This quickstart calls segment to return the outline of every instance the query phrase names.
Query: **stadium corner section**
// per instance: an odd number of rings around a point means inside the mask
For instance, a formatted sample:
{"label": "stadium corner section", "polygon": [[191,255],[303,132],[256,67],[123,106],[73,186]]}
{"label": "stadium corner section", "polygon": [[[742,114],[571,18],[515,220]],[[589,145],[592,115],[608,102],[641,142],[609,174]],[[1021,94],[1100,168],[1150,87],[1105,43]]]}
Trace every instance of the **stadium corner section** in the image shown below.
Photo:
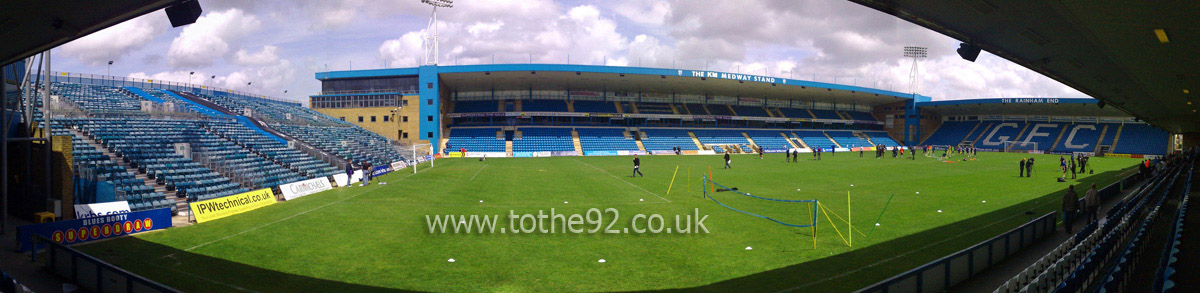
{"label": "stadium corner section", "polygon": [[[57,243],[70,245],[173,227],[171,208],[158,209],[106,215],[70,220],[28,225],[17,227],[20,252],[41,249],[46,244],[38,244],[34,239],[34,234]],[[342,174],[305,180],[279,185],[277,191],[273,188],[266,188],[229,196],[189,203],[190,213],[178,217],[188,217],[187,222],[203,223],[235,215],[278,203],[332,189],[336,186],[343,187],[361,181],[363,173],[360,169],[351,175]],[[428,158],[420,158],[411,162],[399,161],[387,165],[374,167],[371,171],[372,177],[382,176],[391,172],[426,162]]]}

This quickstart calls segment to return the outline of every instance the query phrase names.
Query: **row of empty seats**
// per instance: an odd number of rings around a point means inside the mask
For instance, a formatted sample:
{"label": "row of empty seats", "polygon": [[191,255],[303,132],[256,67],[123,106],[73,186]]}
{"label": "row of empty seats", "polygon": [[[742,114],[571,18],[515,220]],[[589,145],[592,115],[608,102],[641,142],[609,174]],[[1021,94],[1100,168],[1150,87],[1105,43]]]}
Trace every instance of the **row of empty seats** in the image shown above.
{"label": "row of empty seats", "polygon": [[[800,109],[790,108],[736,105],[679,103],[680,104],[645,102],[586,101],[582,100],[572,101],[560,100],[520,100],[520,111],[535,112],[566,112],[570,110],[569,103],[573,106],[574,112],[589,113],[618,113],[702,115],[764,117],[779,117],[779,113],[788,118],[823,119],[877,121],[872,114],[866,112],[811,109]],[[474,101],[460,101],[454,102],[454,113],[470,113],[508,111],[517,111],[514,100],[499,101],[495,100],[478,100]]]}

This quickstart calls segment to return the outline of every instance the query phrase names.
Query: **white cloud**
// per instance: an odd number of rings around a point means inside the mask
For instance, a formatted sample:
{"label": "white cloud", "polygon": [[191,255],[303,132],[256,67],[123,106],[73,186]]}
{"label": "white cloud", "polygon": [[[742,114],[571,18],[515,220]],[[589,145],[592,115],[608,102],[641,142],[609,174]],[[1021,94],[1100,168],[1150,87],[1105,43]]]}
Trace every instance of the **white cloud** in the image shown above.
{"label": "white cloud", "polygon": [[63,45],[60,50],[65,56],[73,57],[88,65],[103,65],[110,61],[118,61],[127,54],[144,46],[166,30],[168,26],[162,14],[151,13],[113,26]]}
{"label": "white cloud", "polygon": [[280,58],[276,55],[277,47],[271,45],[267,45],[257,52],[250,53],[243,49],[236,52],[234,58],[234,63],[246,66],[261,66],[271,64],[277,62]]}
{"label": "white cloud", "polygon": [[659,26],[663,24],[665,20],[671,12],[671,5],[665,1],[655,0],[628,0],[615,3],[613,10],[627,20],[639,24]]}
{"label": "white cloud", "polygon": [[195,23],[188,26],[173,40],[167,53],[168,64],[175,68],[192,67],[201,67],[213,64],[215,59],[223,57],[233,49],[231,44],[237,44],[243,39],[253,33],[257,33],[262,24],[254,15],[250,15],[237,8],[233,8],[228,10],[210,13],[200,17]]}
{"label": "white cloud", "polygon": [[[922,61],[921,93],[939,99],[987,98],[1029,96],[1085,97],[1079,92],[1015,64],[985,53],[974,63],[959,59],[954,51],[957,41],[858,4],[834,0],[803,1],[781,0],[707,1],[701,3],[664,0],[621,0],[582,5],[548,0],[496,0],[461,2],[456,7],[438,10],[441,64],[550,63],[598,64],[726,71],[830,82],[907,91],[910,60],[899,56],[903,45],[929,46],[929,57]],[[146,76],[186,82],[185,72],[195,68],[224,74],[216,78],[219,85],[275,93],[285,88],[312,93],[319,90],[319,83],[312,79],[311,72],[346,69],[351,61],[356,69],[379,66],[406,67],[421,65],[424,53],[421,44],[431,7],[414,0],[245,1],[213,0],[212,9],[195,24],[169,33],[161,12],[144,16],[64,46],[61,54],[78,62],[59,62],[82,68],[74,71],[94,72],[102,69],[103,62],[118,58],[141,60],[145,65],[134,70],[157,73]],[[305,60],[302,66],[293,66],[291,60]]]}

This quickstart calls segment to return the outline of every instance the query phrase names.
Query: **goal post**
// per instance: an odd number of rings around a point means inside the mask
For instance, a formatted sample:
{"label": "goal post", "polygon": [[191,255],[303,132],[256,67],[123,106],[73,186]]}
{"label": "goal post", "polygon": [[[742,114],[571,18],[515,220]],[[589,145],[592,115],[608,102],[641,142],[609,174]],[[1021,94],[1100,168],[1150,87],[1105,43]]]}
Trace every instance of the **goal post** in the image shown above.
{"label": "goal post", "polygon": [[1004,141],[1004,152],[1012,152],[1025,153],[1030,152],[1045,151],[1040,148],[1038,142],[1031,142],[1009,141]]}
{"label": "goal post", "polygon": [[408,160],[408,162],[413,168],[414,175],[417,171],[417,165],[428,160],[430,163],[430,167],[433,167],[434,155],[432,144],[414,144],[408,147],[411,156]]}

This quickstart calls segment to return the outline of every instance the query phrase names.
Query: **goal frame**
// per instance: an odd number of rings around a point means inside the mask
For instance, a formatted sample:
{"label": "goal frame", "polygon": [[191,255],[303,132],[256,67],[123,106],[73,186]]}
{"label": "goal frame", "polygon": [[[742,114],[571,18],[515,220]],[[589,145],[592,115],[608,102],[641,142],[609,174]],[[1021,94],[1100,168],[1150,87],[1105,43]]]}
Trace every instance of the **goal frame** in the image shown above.
{"label": "goal frame", "polygon": [[1045,150],[1040,148],[1038,142],[1032,142],[1010,141],[1004,141],[1003,146],[1004,152],[1008,152],[1025,153],[1032,151],[1037,152],[1044,152]]}

